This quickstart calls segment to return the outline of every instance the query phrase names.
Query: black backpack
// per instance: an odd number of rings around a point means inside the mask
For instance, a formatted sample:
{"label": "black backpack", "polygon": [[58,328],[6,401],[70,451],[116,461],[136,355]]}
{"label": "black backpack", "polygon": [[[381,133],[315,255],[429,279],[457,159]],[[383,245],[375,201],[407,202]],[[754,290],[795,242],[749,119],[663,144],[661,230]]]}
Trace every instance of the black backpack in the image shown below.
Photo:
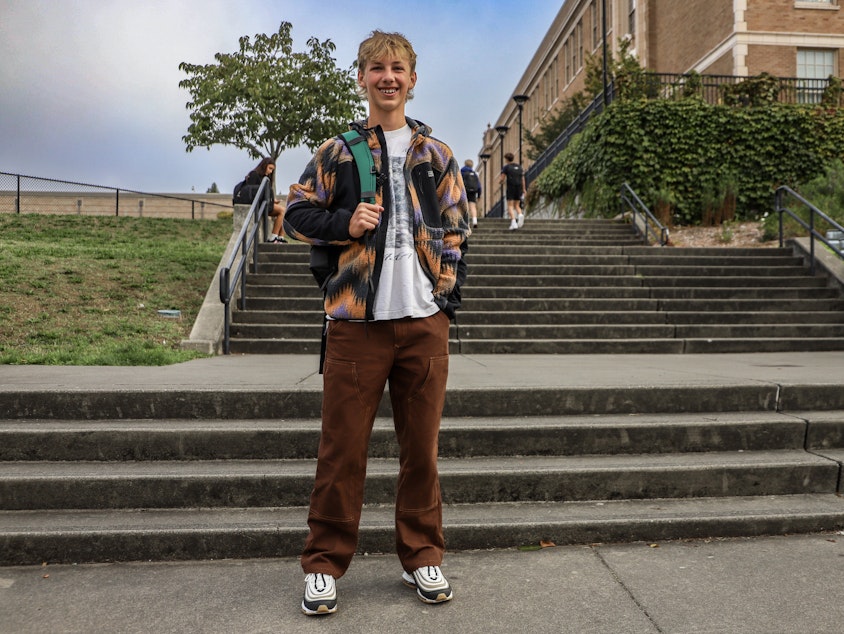
{"label": "black backpack", "polygon": [[260,188],[260,184],[257,185],[247,184],[245,180],[235,185],[233,192],[233,204],[247,204],[251,205]]}
{"label": "black backpack", "polygon": [[522,183],[522,175],[523,177],[522,167],[518,164],[512,163],[505,166],[504,170],[506,174],[507,185],[511,187],[521,187]]}
{"label": "black backpack", "polygon": [[475,192],[479,191],[480,187],[479,179],[476,173],[472,170],[465,171],[461,171],[462,179],[463,177],[464,186],[467,192]]}
{"label": "black backpack", "polygon": [[[340,135],[352,154],[358,173],[361,191],[361,202],[374,203],[377,179],[372,154],[365,137],[355,130],[351,130]],[[320,246],[314,245],[310,249],[310,269],[314,278],[321,289],[323,289],[328,279],[338,268],[339,255],[342,247],[331,245]]]}

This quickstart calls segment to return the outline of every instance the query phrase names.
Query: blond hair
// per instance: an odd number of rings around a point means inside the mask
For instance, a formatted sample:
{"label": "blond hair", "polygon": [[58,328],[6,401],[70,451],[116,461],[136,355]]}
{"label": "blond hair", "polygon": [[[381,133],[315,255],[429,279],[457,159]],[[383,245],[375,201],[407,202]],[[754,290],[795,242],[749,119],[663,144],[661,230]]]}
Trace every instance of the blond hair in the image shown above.
{"label": "blond hair", "polygon": [[402,33],[388,33],[378,30],[374,30],[369,37],[360,44],[357,59],[357,66],[359,71],[365,71],[367,63],[373,60],[382,59],[392,54],[408,60],[410,65],[410,73],[415,72],[417,56],[411,44]]}

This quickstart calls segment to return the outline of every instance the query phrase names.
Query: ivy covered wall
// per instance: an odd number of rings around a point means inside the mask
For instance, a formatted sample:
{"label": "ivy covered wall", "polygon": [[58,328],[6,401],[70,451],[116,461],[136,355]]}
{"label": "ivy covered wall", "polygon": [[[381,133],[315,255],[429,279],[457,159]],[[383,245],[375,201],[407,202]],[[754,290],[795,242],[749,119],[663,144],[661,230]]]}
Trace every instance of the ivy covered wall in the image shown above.
{"label": "ivy covered wall", "polygon": [[708,211],[732,197],[735,219],[756,219],[773,208],[774,189],[783,183],[796,188],[823,173],[825,166],[837,158],[844,158],[844,109],[773,103],[752,107],[710,105],[697,98],[677,100],[617,100],[570,143],[532,185],[534,199],[537,195],[560,203],[565,212],[577,211],[596,216],[610,216],[618,213],[618,194],[621,184],[627,181],[652,210],[660,203],[670,204],[674,223],[689,225],[712,221]]}

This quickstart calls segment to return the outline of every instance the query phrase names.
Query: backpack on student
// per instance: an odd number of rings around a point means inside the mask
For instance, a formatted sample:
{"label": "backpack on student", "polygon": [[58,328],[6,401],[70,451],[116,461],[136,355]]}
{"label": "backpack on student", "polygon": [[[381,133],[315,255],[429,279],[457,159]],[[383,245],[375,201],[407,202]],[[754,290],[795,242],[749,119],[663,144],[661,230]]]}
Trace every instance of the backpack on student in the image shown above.
{"label": "backpack on student", "polygon": [[461,174],[463,179],[465,190],[468,192],[476,192],[480,190],[480,182],[478,176],[473,170],[470,169],[465,171],[461,170]]}
{"label": "backpack on student", "polygon": [[506,179],[508,187],[521,187],[522,183],[522,177],[523,175],[522,168],[519,164],[513,163],[504,166],[504,170],[506,174]]}
{"label": "backpack on student", "polygon": [[246,184],[245,178],[244,180],[235,185],[233,191],[233,204],[246,204],[251,205],[260,188],[260,184],[256,185],[252,184]]}
{"label": "backpack on student", "polygon": [[[351,130],[340,135],[352,154],[357,168],[361,192],[360,197],[361,202],[374,203],[377,178],[372,154],[365,137],[355,130]],[[342,247],[331,245],[319,246],[315,245],[310,248],[310,269],[319,287],[323,289],[328,279],[338,269],[339,254]]]}

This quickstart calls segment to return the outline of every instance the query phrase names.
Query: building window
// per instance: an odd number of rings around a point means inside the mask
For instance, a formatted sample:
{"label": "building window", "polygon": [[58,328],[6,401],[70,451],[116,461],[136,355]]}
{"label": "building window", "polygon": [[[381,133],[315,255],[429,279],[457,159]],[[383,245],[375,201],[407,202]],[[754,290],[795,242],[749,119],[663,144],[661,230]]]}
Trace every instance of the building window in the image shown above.
{"label": "building window", "polygon": [[590,18],[592,30],[592,50],[594,51],[598,46],[600,42],[599,33],[599,23],[597,5],[597,0],[593,0],[590,6]]}
{"label": "building window", "polygon": [[830,49],[798,49],[797,58],[798,95],[798,102],[803,103],[820,103],[829,75],[835,75],[835,55],[837,51]]}
{"label": "building window", "polygon": [[571,58],[572,76],[573,80],[578,70],[577,59],[577,47],[576,34],[574,31],[570,40],[570,52]]}
{"label": "building window", "polygon": [[631,37],[634,37],[636,33],[636,0],[629,0],[628,4],[629,22],[628,27],[628,31]]}
{"label": "building window", "polygon": [[560,93],[559,76],[558,60],[558,56],[555,56],[553,63],[553,71],[554,87],[555,99],[559,98]]}
{"label": "building window", "polygon": [[564,44],[563,48],[563,52],[565,71],[565,81],[566,85],[571,82],[571,71],[569,53],[569,44],[568,39]]}
{"label": "building window", "polygon": [[581,19],[576,26],[577,48],[577,69],[580,70],[583,66],[584,55],[583,44],[583,22]]}
{"label": "building window", "polygon": [[796,0],[795,5],[806,4],[815,4],[834,5],[836,4],[836,0]]}

